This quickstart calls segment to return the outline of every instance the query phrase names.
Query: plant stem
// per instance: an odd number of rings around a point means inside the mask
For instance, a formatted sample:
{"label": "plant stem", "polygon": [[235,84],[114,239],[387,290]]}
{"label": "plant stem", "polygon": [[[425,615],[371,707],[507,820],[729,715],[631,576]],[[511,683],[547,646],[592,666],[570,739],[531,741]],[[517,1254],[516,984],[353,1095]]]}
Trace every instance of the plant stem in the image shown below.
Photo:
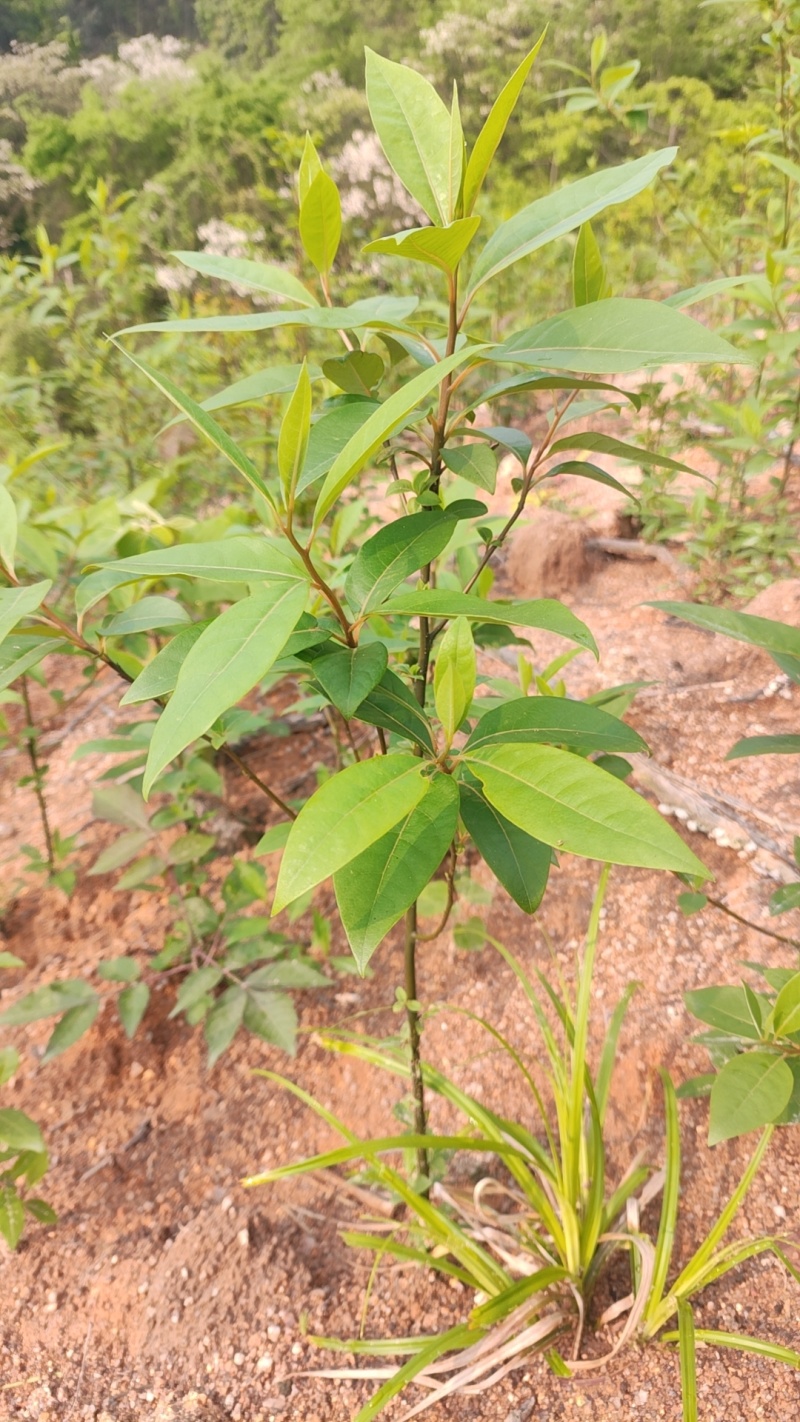
{"label": "plant stem", "polygon": [[20,681],[22,698],[26,717],[26,724],[24,732],[27,753],[31,768],[31,780],[38,804],[45,842],[47,856],[48,870],[52,874],[55,868],[54,847],[43,783],[44,774],[38,758],[36,747],[36,728],[33,718],[27,677],[23,676]]}
{"label": "plant stem", "polygon": [[[416,1006],[416,961],[415,954],[417,939],[417,906],[414,902],[405,914],[405,951],[404,955],[406,1006],[411,1062],[411,1081],[414,1104],[414,1131],[419,1136],[427,1135],[427,1126],[423,1079],[420,1054],[420,1037],[419,1016]],[[416,1153],[418,1173],[427,1180],[429,1169],[428,1151],[423,1147],[418,1147]],[[421,1192],[427,1196],[428,1186]]]}
{"label": "plant stem", "polygon": [[722,901],[709,895],[705,895],[708,903],[723,912],[742,925],[756,932],[788,945],[796,949],[800,948],[800,941],[759,925],[737,913]]}

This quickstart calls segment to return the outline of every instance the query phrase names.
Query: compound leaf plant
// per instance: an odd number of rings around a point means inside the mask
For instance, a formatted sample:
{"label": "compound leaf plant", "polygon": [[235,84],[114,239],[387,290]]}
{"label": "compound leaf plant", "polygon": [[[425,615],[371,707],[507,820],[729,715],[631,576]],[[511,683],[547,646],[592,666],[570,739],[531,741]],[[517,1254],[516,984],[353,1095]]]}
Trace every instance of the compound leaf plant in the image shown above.
{"label": "compound leaf plant", "polygon": [[[367,52],[367,95],[374,126],[390,165],[420,209],[420,226],[374,241],[367,250],[378,271],[375,294],[347,303],[348,269],[336,266],[343,231],[338,191],[309,138],[299,171],[299,235],[308,265],[300,277],[270,264],[176,252],[183,265],[256,292],[259,304],[238,315],[189,317],[131,327],[115,338],[142,374],[229,463],[240,481],[239,516],[223,538],[195,523],[173,542],[90,568],[77,590],[77,631],[52,610],[47,581],[23,586],[14,570],[13,521],[5,509],[0,556],[7,586],[0,591],[0,633],[17,631],[16,666],[21,674],[57,634],[83,655],[111,662],[133,683],[125,702],[152,700],[158,714],[148,746],[142,791],[158,792],[166,769],[202,737],[224,746],[226,714],[269,674],[302,676],[348,734],[355,755],[298,808],[265,788],[284,816],[284,832],[272,831],[264,850],[283,844],[273,912],[284,910],[331,876],[341,917],[360,971],[395,924],[405,917],[405,984],[417,1136],[425,1131],[416,981],[417,899],[431,879],[443,872],[451,908],[458,860],[470,841],[523,910],[536,910],[558,853],[662,869],[703,880],[706,870],[656,811],[596,759],[644,748],[633,730],[598,706],[544,694],[542,680],[494,686],[481,674],[475,649],[541,630],[597,655],[591,631],[557,600],[506,601],[492,596],[494,556],[566,448],[571,472],[615,484],[613,477],[575,452],[610,450],[601,434],[562,435],[577,397],[588,390],[595,405],[637,399],[613,383],[617,373],[672,363],[727,363],[740,359],[734,347],[682,312],[656,301],[605,296],[605,280],[585,278],[587,249],[600,258],[590,219],[644,190],[675,155],[671,147],[589,175],[531,203],[485,236],[476,203],[541,40],[502,91],[468,155],[455,91],[449,109],[421,74]],[[131,348],[131,337],[283,332],[303,343],[276,443],[260,464],[227,433],[217,416],[243,398],[238,385],[199,404]],[[574,303],[496,341],[490,336],[493,278],[570,232],[578,234]],[[552,400],[548,432],[537,448],[519,428],[475,423],[478,406],[503,406],[528,392]],[[495,491],[499,453],[516,460],[512,507],[503,517],[490,516],[481,496]],[[386,293],[398,260],[435,285],[429,299]],[[192,580],[221,584],[216,615],[194,626]],[[364,527],[356,507],[382,526],[347,543],[340,530]],[[161,633],[162,644],[141,655],[141,630]]]}

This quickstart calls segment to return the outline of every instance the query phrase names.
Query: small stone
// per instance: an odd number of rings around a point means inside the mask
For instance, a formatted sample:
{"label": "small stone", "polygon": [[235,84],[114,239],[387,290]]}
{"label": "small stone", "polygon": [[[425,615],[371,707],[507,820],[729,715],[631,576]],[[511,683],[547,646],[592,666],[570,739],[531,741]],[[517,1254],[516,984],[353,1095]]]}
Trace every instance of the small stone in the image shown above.
{"label": "small stone", "polygon": [[[267,1337],[271,1343],[277,1343],[281,1336],[281,1328],[277,1325],[273,1324],[268,1326],[267,1330]],[[782,1212],[785,1218],[785,1211]]]}
{"label": "small stone", "polygon": [[256,1364],[256,1372],[267,1372],[271,1370],[273,1366],[273,1360],[270,1354],[263,1354],[258,1360]]}
{"label": "small stone", "polygon": [[235,1366],[239,1367],[243,1366],[246,1360],[244,1352],[236,1352],[233,1356],[233,1361]]}
{"label": "small stone", "polygon": [[249,1231],[246,1226],[238,1231],[237,1236],[237,1242],[241,1248],[246,1248],[249,1246],[250,1239],[249,1238]]}
{"label": "small stone", "polygon": [[232,1207],[233,1203],[232,1197],[226,1195],[222,1200],[220,1206],[223,1213],[225,1213]]}

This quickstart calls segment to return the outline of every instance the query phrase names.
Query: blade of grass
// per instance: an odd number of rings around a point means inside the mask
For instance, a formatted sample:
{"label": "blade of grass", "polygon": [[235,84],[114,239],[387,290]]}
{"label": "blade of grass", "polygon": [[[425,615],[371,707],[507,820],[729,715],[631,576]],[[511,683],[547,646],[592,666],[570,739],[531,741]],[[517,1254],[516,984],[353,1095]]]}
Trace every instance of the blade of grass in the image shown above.
{"label": "blade of grass", "polygon": [[666,1124],[666,1149],[665,1176],[659,1227],[655,1249],[655,1259],[653,1283],[645,1314],[645,1336],[651,1336],[658,1326],[655,1321],[662,1303],[673,1250],[680,1190],[681,1158],[680,1132],[677,1099],[674,1086],[667,1072],[662,1069],[661,1076],[663,1086]]}
{"label": "blade of grass", "polygon": [[[783,1363],[800,1370],[800,1353],[787,1347],[754,1336],[733,1334],[715,1330],[695,1329],[695,1340],[709,1346],[724,1347],[752,1353]],[[674,1330],[662,1335],[662,1342],[674,1342],[679,1340],[679,1332]]]}
{"label": "blade of grass", "polygon": [[685,1301],[680,1301],[678,1305],[680,1370],[683,1414],[683,1422],[698,1422],[696,1357],[694,1320],[691,1306]]}

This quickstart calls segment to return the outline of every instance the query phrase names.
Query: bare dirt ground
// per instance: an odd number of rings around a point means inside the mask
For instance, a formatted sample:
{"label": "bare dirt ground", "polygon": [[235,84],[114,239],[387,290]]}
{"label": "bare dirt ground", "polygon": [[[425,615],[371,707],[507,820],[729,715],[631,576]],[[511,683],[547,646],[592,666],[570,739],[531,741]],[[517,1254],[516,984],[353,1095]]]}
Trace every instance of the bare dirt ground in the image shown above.
{"label": "bare dirt ground", "polygon": [[[333,1133],[285,1092],[251,1073],[259,1065],[289,1074],[362,1133],[391,1133],[398,1085],[321,1049],[312,1030],[368,1008],[365,1030],[392,1031],[397,1019],[387,1011],[402,975],[398,934],[376,954],[373,979],[333,978],[329,988],[299,997],[303,1039],[295,1062],[243,1035],[209,1074],[199,1034],[169,1019],[166,991],[131,1044],[107,1011],[80,1045],[42,1067],[47,1022],[11,1032],[24,1064],[3,1099],[39,1119],[53,1153],[44,1192],[61,1214],[57,1228],[31,1227],[15,1255],[0,1254],[0,1418],[108,1422],[240,1419],[244,1422],[347,1422],[375,1385],[296,1376],[333,1359],[308,1343],[307,1332],[351,1337],[357,1331],[370,1264],[343,1246],[337,1228],[359,1218],[359,1206],[330,1176],[252,1191],[240,1188],[241,1176],[334,1145]],[[800,825],[800,780],[791,757],[724,764],[724,751],[741,735],[797,729],[800,688],[765,696],[776,669],[759,653],[678,625],[643,604],[650,598],[687,596],[671,570],[660,564],[594,558],[564,598],[595,632],[602,660],[581,656],[565,674],[573,695],[640,678],[652,682],[627,714],[661,763],[710,791],[725,791],[791,828]],[[630,980],[640,982],[623,1036],[610,1116],[609,1173],[616,1178],[639,1149],[657,1164],[664,1153],[659,1067],[666,1066],[677,1082],[706,1067],[681,998],[685,990],[714,981],[736,981],[741,959],[792,966],[797,953],[713,910],[685,920],[675,907],[679,886],[668,875],[617,869],[612,877],[597,968],[595,1036]],[[2,946],[25,959],[26,969],[4,977],[3,1005],[53,977],[80,975],[111,954],[154,952],[170,918],[159,896],[114,892],[112,880],[80,877],[74,895],[27,886],[5,908]],[[558,1379],[537,1359],[482,1396],[452,1398],[428,1413],[432,1422],[680,1419],[678,1359],[666,1345],[627,1349],[606,1371],[577,1380]],[[512,976],[492,949],[466,954],[445,933],[421,952],[420,996],[486,1013],[523,1053],[536,1054],[531,1024]],[[567,975],[588,916],[597,866],[566,858],[553,879],[541,913],[531,921],[498,888],[487,911],[489,931],[530,963],[547,967],[551,947]],[[800,1413],[799,1375],[766,1360],[701,1348],[697,1358],[702,1422],[788,1422]],[[755,1333],[796,1348],[800,1342],[800,1290],[769,1256],[742,1266],[705,1293],[697,1317],[704,1326]],[[685,1259],[714,1219],[753,1147],[752,1140],[707,1149],[705,1104],[683,1104],[684,1185],[677,1251]],[[425,1031],[427,1056],[505,1114],[532,1117],[524,1087],[479,1027],[442,1012]],[[470,1303],[461,1286],[435,1283],[417,1271],[385,1268],[376,1277],[367,1328],[374,1336],[440,1329],[464,1316]],[[52,751],[52,814],[62,833],[79,833],[81,868],[90,865],[109,832],[91,819],[88,762],[71,760],[77,745],[112,726],[116,699],[111,691]],[[800,1231],[800,1133],[780,1130],[732,1232]],[[717,877],[715,892],[740,914],[766,927],[770,882],[744,854],[682,830]],[[31,792],[14,788],[23,767],[9,757],[0,761],[2,883],[14,885],[21,841],[38,842]],[[251,763],[282,791],[304,766],[331,759],[326,737],[317,732],[250,749]],[[796,584],[774,587],[768,615],[793,615]],[[230,784],[238,806],[263,814],[252,787]],[[543,636],[535,648],[539,667],[559,647]],[[800,915],[780,919],[780,932],[800,938]]]}

